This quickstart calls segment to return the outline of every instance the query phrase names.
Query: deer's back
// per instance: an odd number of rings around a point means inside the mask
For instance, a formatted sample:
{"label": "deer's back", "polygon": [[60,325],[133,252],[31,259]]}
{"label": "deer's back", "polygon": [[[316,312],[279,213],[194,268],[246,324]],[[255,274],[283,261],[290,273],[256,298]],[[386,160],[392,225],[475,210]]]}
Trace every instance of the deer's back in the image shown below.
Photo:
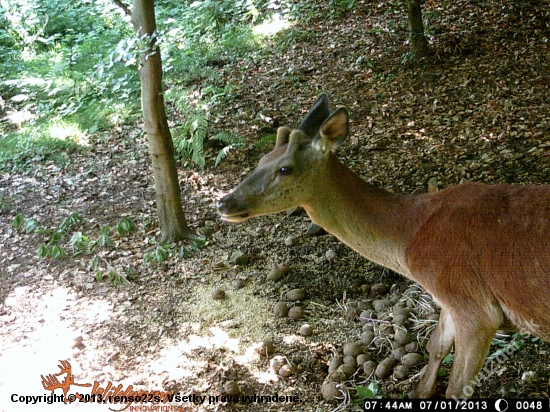
{"label": "deer's back", "polygon": [[545,338],[550,337],[550,186],[485,185],[474,182],[448,188],[421,198],[425,219],[413,236],[406,249],[405,259],[412,278],[428,289],[441,304],[465,311],[489,311],[488,307],[501,308],[505,316],[520,328]]}

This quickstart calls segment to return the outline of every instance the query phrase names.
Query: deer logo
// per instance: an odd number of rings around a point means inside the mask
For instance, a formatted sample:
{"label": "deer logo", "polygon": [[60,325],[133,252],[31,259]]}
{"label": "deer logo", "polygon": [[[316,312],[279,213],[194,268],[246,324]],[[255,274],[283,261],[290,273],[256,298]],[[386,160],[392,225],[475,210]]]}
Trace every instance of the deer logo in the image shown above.
{"label": "deer logo", "polygon": [[[67,403],[67,395],[69,390],[72,385],[83,387],[88,387],[93,386],[89,383],[84,384],[74,383],[74,376],[72,373],[72,369],[71,364],[67,361],[60,360],[60,365],[58,365],[60,372],[55,374],[50,374],[45,377],[41,375],[42,380],[42,384],[45,389],[51,391],[53,396],[56,389],[62,389],[64,397],[64,403]],[[59,381],[58,376],[65,375],[62,382]]]}

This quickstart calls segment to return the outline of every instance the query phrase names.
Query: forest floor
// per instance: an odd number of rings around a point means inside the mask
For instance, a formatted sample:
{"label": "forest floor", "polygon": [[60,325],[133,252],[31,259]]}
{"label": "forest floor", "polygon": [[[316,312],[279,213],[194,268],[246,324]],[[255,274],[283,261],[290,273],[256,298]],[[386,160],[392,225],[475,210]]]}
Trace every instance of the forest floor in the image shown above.
{"label": "forest floor", "polygon": [[[261,59],[217,61],[221,81],[232,84],[232,102],[211,108],[211,124],[217,131],[229,130],[245,138],[246,146],[231,152],[218,166],[199,170],[179,169],[186,218],[193,229],[209,231],[206,244],[183,259],[175,253],[160,262],[144,262],[145,254],[155,252],[152,239],[159,239],[151,165],[141,123],[123,126],[92,142],[88,150],[72,153],[64,166],[37,163],[31,171],[0,174],[0,411],[27,410],[33,407],[9,401],[11,394],[40,395],[45,393],[40,377],[59,372],[60,359],[70,361],[75,382],[133,386],[134,390],[163,391],[206,397],[204,403],[173,402],[184,410],[256,410],[323,411],[351,409],[360,397],[356,389],[377,382],[376,397],[400,399],[414,388],[425,360],[407,370],[406,376],[367,377],[362,368],[342,383],[352,400],[325,401],[320,393],[332,356],[340,354],[345,343],[359,340],[363,328],[358,312],[381,298],[412,308],[417,316],[406,324],[423,354],[428,332],[434,325],[429,296],[401,276],[368,262],[330,235],[308,236],[309,218],[303,213],[279,214],[230,225],[216,215],[215,202],[248,175],[269,147],[259,144],[260,138],[275,132],[277,124],[296,126],[321,92],[328,93],[333,108],[342,105],[350,109],[351,137],[337,152],[342,161],[368,181],[393,192],[420,193],[432,186],[444,187],[466,181],[536,184],[550,183],[550,5],[547,1],[453,1],[440,10],[428,2],[431,56],[414,65],[408,61],[404,11],[387,3],[360,2],[346,17],[300,22],[263,52]],[[491,347],[493,372],[479,381],[476,398],[548,398],[550,381],[550,344],[526,335],[503,337]],[[111,230],[112,245],[98,248],[96,254],[85,253],[60,259],[39,259],[35,250],[50,237],[12,227],[18,213],[36,220],[42,228],[56,228],[64,218],[77,212],[83,219],[75,230],[95,239],[103,226],[114,228],[123,216],[135,222],[137,230],[122,237]],[[376,363],[391,354],[394,329],[381,329],[393,319],[389,308],[387,319],[379,312],[373,328],[377,335],[388,335],[367,348]],[[304,288],[306,298],[288,305],[304,307],[305,317],[296,320],[275,317],[273,308],[291,289]],[[276,355],[282,355],[292,367],[291,376],[282,379],[269,364]],[[244,402],[243,396],[297,396],[294,402]],[[285,261],[291,270],[278,281],[265,279],[272,269]],[[220,396],[233,393],[227,382],[238,384],[238,403]],[[451,363],[443,364],[439,392],[443,393]],[[504,363],[498,355],[512,343],[517,347]],[[207,165],[212,165],[219,148],[206,148]],[[237,250],[249,258],[238,265],[229,260]],[[297,332],[304,323],[311,325],[312,335],[303,336]],[[79,405],[82,410],[106,410],[106,405]],[[223,288],[226,299],[213,299],[213,290]],[[369,289],[374,284],[387,284],[389,291]],[[40,410],[59,410],[54,405],[40,405]],[[89,388],[73,386],[71,390],[89,393]],[[63,242],[69,252],[68,236]]]}

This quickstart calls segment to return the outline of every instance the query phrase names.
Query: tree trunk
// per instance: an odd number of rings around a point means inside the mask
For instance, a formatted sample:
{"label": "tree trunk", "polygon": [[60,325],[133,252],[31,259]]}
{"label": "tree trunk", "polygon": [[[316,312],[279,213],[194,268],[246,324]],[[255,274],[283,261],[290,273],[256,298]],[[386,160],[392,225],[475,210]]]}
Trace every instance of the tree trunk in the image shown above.
{"label": "tree trunk", "polygon": [[162,65],[160,52],[156,36],[156,23],[154,9],[154,0],[133,0],[132,22],[138,35],[148,43],[148,50],[141,55],[141,69],[140,67],[142,109],[147,137],[150,149],[156,193],[156,199],[162,242],[171,243],[184,239],[190,239],[195,237],[194,233],[188,227],[182,207],[180,189],[174,155],[173,143],[166,116],[162,87]]}
{"label": "tree trunk", "polygon": [[424,34],[424,29],[421,6],[424,0],[408,0],[408,23],[410,36],[411,52],[415,59],[423,57],[428,54],[428,46],[426,38]]}

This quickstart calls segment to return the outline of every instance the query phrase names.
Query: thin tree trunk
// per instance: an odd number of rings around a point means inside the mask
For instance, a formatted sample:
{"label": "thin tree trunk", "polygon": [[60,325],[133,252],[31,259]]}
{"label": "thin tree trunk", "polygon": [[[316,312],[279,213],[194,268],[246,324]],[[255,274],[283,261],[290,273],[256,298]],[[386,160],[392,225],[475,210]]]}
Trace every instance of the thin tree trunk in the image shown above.
{"label": "thin tree trunk", "polygon": [[420,58],[428,54],[428,46],[426,38],[424,34],[424,29],[421,6],[424,0],[408,0],[408,23],[410,36],[411,52],[415,58]]}
{"label": "thin tree trunk", "polygon": [[194,233],[188,227],[183,210],[181,200],[181,194],[174,155],[173,143],[166,116],[162,87],[162,65],[160,52],[156,37],[156,25],[154,9],[154,0],[133,0],[132,23],[140,38],[145,38],[149,45],[148,50],[142,54],[140,71],[141,85],[141,97],[143,116],[151,154],[156,194],[156,199],[162,242],[171,243],[176,241],[195,237]]}

